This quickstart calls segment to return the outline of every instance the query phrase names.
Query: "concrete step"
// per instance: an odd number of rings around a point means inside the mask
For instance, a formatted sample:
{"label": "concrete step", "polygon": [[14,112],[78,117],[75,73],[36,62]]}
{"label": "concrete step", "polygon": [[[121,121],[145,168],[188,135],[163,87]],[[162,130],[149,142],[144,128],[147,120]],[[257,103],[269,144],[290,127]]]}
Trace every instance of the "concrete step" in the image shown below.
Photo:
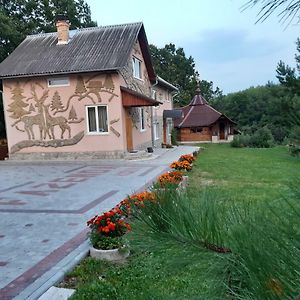
{"label": "concrete step", "polygon": [[149,158],[152,156],[152,153],[148,153],[147,151],[143,150],[140,151],[136,150],[138,151],[127,152],[124,157],[127,160],[135,160]]}
{"label": "concrete step", "polygon": [[66,300],[72,296],[75,291],[74,289],[58,288],[53,286],[47,290],[42,296],[37,299],[39,300]]}

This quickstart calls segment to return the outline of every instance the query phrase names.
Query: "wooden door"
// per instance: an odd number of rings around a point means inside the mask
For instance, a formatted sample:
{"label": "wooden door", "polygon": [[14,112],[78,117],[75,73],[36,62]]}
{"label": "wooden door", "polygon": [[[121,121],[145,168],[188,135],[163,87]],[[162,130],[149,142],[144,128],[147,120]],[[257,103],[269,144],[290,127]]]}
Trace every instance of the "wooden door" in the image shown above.
{"label": "wooden door", "polygon": [[219,125],[220,135],[220,140],[224,140],[225,138],[225,124],[224,123],[220,123]]}
{"label": "wooden door", "polygon": [[127,109],[125,109],[126,121],[126,133],[127,147],[127,151],[129,152],[133,150],[133,145],[132,128],[132,119],[129,113],[129,110]]}

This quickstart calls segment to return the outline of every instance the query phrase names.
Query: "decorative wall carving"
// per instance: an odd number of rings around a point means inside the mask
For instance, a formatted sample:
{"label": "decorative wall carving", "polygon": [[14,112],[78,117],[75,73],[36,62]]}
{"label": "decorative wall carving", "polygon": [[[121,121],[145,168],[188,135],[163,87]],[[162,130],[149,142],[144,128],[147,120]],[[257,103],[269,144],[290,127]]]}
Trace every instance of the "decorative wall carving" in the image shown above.
{"label": "decorative wall carving", "polygon": [[111,95],[108,101],[110,102],[114,97],[118,97],[118,95],[113,92],[115,88],[111,75],[107,74],[103,84],[101,80],[93,80],[99,76],[99,74],[95,75],[84,81],[81,75],[77,77],[77,82],[74,94],[70,96],[68,100],[65,108],[58,109],[54,112],[54,116],[58,112],[66,112],[70,108],[70,104],[73,99],[77,99],[77,102],[87,98],[90,99],[93,104],[96,104],[96,99],[99,104],[102,100],[100,93],[107,93]]}
{"label": "decorative wall carving", "polygon": [[37,140],[32,140],[22,141],[18,143],[11,147],[10,153],[14,153],[19,151],[22,149],[35,146],[46,147],[52,147],[56,148],[58,147],[69,146],[77,144],[84,136],[84,131],[82,131],[74,136],[73,138],[61,140],[63,139],[60,139],[47,141]]}
{"label": "decorative wall carving", "polygon": [[[118,137],[120,137],[120,133],[112,126],[110,126],[110,130]],[[110,125],[112,125],[120,121],[120,118],[116,118],[118,119],[114,119],[110,121]]]}
{"label": "decorative wall carving", "polygon": [[[25,148],[34,146],[47,147],[59,147],[76,144],[83,138],[83,132],[72,137],[71,124],[84,122],[84,118],[78,118],[75,105],[71,104],[75,100],[80,101],[84,99],[88,99],[94,104],[102,101],[101,96],[105,93],[110,95],[108,100],[109,102],[115,97],[120,97],[114,93],[115,87],[111,74],[106,75],[103,82],[96,79],[99,74],[85,81],[82,76],[78,76],[74,92],[65,103],[57,90],[50,99],[49,90],[41,84],[37,82],[26,81],[24,85],[31,83],[30,90],[32,96],[26,97],[24,91],[24,87],[18,82],[13,86],[8,86],[11,90],[12,96],[12,100],[7,109],[10,118],[15,120],[11,126],[26,135],[28,139],[15,144],[11,149],[11,154]],[[120,134],[116,129],[110,126],[111,131],[119,138]],[[116,119],[111,121],[111,125],[119,121],[121,119]],[[59,138],[54,135],[58,128]],[[35,135],[38,128],[39,136]],[[66,116],[56,114],[66,113]]]}

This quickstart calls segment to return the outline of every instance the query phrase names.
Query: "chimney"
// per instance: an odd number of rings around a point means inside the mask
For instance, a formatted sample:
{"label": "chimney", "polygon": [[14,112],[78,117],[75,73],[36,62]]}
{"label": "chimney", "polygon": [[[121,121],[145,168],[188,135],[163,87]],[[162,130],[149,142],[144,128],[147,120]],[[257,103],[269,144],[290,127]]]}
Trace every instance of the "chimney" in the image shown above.
{"label": "chimney", "polygon": [[59,45],[68,44],[69,40],[69,31],[70,23],[67,17],[63,15],[58,15],[56,18],[56,24],[58,40],[57,45]]}

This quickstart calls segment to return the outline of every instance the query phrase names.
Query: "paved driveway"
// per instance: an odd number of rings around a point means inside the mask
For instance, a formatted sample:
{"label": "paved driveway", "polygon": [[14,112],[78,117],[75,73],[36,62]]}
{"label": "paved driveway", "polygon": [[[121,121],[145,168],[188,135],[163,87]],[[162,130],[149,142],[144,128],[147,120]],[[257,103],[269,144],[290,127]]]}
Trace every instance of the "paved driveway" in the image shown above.
{"label": "paved driveway", "polygon": [[51,162],[32,163],[26,162],[0,162],[0,299],[35,299],[54,283],[63,276],[64,272],[85,255],[87,250],[86,231],[86,221],[91,217],[112,208],[129,194],[143,189],[156,179],[158,175],[166,170],[170,162],[177,159],[181,154],[190,153],[195,150],[195,147],[180,147],[169,150],[157,150],[158,157],[150,160],[136,161],[127,161],[123,160],[113,161],[103,160],[99,161]]}

